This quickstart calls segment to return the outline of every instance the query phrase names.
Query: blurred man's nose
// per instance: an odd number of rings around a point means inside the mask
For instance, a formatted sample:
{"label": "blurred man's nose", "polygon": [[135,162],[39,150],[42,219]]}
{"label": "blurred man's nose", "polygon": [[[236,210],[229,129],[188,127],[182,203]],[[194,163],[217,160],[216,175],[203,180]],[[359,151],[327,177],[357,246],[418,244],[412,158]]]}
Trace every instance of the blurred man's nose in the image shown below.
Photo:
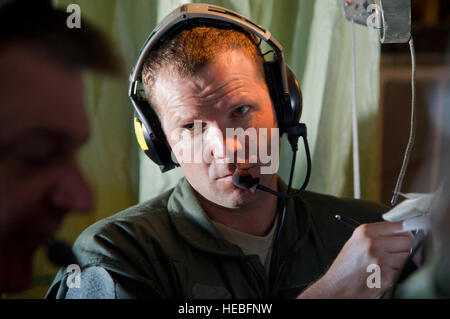
{"label": "blurred man's nose", "polygon": [[87,212],[93,208],[93,197],[91,189],[84,177],[74,157],[66,166],[59,177],[58,184],[52,196],[52,202],[54,206],[69,212]]}

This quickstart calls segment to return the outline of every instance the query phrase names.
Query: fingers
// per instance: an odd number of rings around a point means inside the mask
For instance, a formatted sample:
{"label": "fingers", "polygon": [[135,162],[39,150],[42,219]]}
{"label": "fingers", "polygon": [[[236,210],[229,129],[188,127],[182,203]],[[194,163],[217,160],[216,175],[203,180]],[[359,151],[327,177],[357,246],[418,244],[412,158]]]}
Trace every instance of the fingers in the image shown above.
{"label": "fingers", "polygon": [[379,281],[380,286],[376,287],[381,289],[377,291],[373,289],[368,289],[377,295],[386,291],[392,284],[397,276],[399,271],[404,264],[409,255],[408,253],[398,253],[394,254],[384,254],[375,258],[375,262],[379,267],[378,283]]}
{"label": "fingers", "polygon": [[355,231],[357,230],[363,233],[365,236],[370,237],[391,236],[396,235],[402,235],[403,224],[402,220],[398,222],[380,222],[367,224],[363,224],[357,227]]}
{"label": "fingers", "polygon": [[386,264],[393,269],[397,271],[402,267],[406,260],[409,256],[409,252],[405,253],[401,253],[391,254],[390,255],[386,261]]}
{"label": "fingers", "polygon": [[[344,291],[351,297],[363,296],[367,297],[374,296],[389,287],[400,269],[405,262],[409,255],[410,250],[414,243],[414,237],[408,232],[402,232],[402,222],[381,222],[370,224],[364,224],[357,227],[351,237],[346,243],[324,277],[329,281],[333,282],[333,286],[337,288],[338,295]],[[377,267],[372,270],[370,280],[378,281],[379,287],[374,287],[382,289],[369,289],[368,278],[368,266],[377,264],[379,276],[376,272]]]}
{"label": "fingers", "polygon": [[389,277],[395,276],[395,275],[402,267],[409,256],[409,253],[397,253],[395,254],[385,254],[377,258],[377,264],[380,266],[381,270],[381,276]]}
{"label": "fingers", "polygon": [[414,239],[409,236],[392,236],[390,237],[382,237],[377,239],[372,242],[372,248],[371,246],[372,251],[370,252],[372,255],[376,255],[384,253],[409,253],[414,243]]}
{"label": "fingers", "polygon": [[397,274],[397,271],[389,267],[387,267],[381,270],[381,292],[383,293],[391,286],[395,279]]}

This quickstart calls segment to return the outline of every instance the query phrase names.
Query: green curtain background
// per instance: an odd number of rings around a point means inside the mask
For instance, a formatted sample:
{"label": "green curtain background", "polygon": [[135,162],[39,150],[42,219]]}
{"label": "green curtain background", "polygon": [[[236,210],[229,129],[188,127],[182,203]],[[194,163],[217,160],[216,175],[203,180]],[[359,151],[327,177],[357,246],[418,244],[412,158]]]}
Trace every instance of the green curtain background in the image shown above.
{"label": "green curtain background", "polygon": [[[207,3],[219,5],[241,13],[269,30],[284,47],[287,63],[296,74],[302,87],[304,108],[301,121],[306,123],[313,164],[309,190],[340,196],[353,197],[351,110],[351,24],[342,15],[342,0],[235,0],[211,1]],[[91,122],[92,137],[80,153],[80,162],[96,196],[96,208],[87,215],[71,215],[67,217],[57,237],[71,244],[85,228],[99,219],[109,216],[129,206],[148,199],[175,185],[183,173],[179,168],[164,174],[138,150],[132,126],[132,111],[127,95],[128,79],[110,79],[98,74],[88,73],[85,77],[85,99]],[[85,19],[98,27],[115,43],[127,69],[131,70],[141,46],[151,31],[162,18],[179,5],[189,1],[171,0],[55,0],[55,4],[63,9],[72,2],[81,6],[81,27]],[[380,45],[377,31],[355,25],[356,33],[357,94],[361,183],[361,194],[364,199],[377,199],[376,189],[378,162],[377,139]],[[40,249],[35,257],[34,280],[32,288],[19,294],[6,295],[13,298],[43,298],[57,270],[46,260],[45,249]],[[283,137],[279,173],[286,181],[288,177],[292,153]],[[305,173],[305,157],[301,141],[295,171],[294,186],[298,187],[302,184]]]}

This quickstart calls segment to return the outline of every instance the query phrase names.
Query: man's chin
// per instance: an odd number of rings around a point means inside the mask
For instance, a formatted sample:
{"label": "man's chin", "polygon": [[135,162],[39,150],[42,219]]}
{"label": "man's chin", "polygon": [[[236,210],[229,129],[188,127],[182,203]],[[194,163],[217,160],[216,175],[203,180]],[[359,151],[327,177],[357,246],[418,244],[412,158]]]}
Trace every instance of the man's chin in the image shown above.
{"label": "man's chin", "polygon": [[238,209],[246,207],[257,200],[257,194],[253,192],[248,189],[241,189],[236,187],[231,191],[222,197],[220,205],[232,209]]}

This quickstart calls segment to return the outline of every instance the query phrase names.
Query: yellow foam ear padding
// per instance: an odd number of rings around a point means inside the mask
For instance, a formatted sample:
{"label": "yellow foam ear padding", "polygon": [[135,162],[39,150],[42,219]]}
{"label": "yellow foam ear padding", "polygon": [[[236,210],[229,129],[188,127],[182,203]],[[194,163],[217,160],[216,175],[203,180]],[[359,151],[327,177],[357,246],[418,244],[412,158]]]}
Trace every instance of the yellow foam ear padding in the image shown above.
{"label": "yellow foam ear padding", "polygon": [[135,132],[137,139],[138,142],[141,148],[141,149],[145,151],[149,149],[149,148],[145,140],[141,121],[136,117],[134,119],[134,124]]}

